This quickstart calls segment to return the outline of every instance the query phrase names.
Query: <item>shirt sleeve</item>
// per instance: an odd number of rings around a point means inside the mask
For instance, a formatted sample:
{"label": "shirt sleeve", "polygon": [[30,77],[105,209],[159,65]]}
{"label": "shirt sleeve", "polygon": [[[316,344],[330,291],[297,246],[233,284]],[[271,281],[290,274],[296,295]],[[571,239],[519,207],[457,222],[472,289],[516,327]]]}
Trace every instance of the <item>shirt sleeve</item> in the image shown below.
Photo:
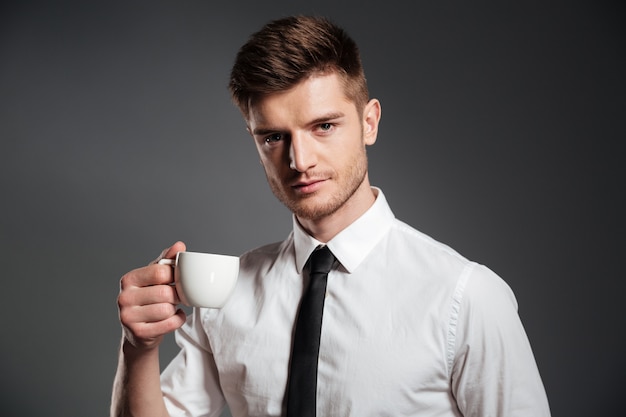
{"label": "shirt sleeve", "polygon": [[465,417],[521,417],[550,417],[550,412],[547,398],[529,342],[517,311],[517,302],[511,289],[501,278],[484,266],[476,266],[468,276],[461,296],[454,301],[458,303],[458,313],[453,364],[451,370],[452,390],[460,410]]}
{"label": "shirt sleeve", "polygon": [[202,323],[202,310],[195,307],[193,311],[188,317],[186,322],[175,334],[175,339],[180,349],[179,353],[169,364],[161,374],[161,386],[166,406],[171,417],[219,417],[226,404],[220,385],[218,373]]}

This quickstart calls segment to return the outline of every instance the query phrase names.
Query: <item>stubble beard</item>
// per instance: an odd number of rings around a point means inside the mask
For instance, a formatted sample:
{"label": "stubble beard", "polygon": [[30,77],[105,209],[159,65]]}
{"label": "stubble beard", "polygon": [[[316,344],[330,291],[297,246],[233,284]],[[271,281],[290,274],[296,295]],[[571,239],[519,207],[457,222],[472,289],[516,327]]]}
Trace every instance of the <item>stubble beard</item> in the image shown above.
{"label": "stubble beard", "polygon": [[336,172],[323,175],[321,176],[325,178],[330,178],[331,181],[338,181],[339,189],[325,201],[317,203],[313,202],[318,197],[318,192],[305,196],[298,197],[290,193],[289,178],[282,181],[278,178],[272,177],[266,172],[266,176],[271,189],[273,193],[297,218],[307,220],[316,221],[331,215],[336,212],[345,205],[356,192],[363,183],[366,177],[368,164],[364,148],[363,152],[355,157],[351,165],[351,169],[344,172],[345,178],[338,177]]}

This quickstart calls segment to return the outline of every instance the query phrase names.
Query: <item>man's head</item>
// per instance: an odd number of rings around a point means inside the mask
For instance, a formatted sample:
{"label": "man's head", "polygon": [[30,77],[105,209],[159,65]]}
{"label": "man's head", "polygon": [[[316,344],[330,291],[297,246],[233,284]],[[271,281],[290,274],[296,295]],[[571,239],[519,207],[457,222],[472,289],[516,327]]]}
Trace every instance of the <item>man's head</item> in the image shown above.
{"label": "man's head", "polygon": [[368,100],[368,91],[357,45],[344,30],[324,18],[316,17],[296,16],[272,21],[250,37],[247,43],[241,47],[231,72],[229,87],[233,100],[247,120],[249,116],[249,107],[258,99],[271,94],[286,91],[312,75],[336,73],[340,76],[346,97],[355,103],[357,111],[361,112]]}
{"label": "man's head", "polygon": [[241,48],[231,74],[230,90],[246,121],[247,127],[254,140],[271,189],[278,199],[290,209],[309,233],[319,239],[328,239],[357,218],[372,204],[375,198],[368,181],[366,147],[375,142],[381,113],[380,103],[375,99],[369,100],[366,83],[356,44],[343,30],[321,18],[293,17],[271,22],[258,32]]}

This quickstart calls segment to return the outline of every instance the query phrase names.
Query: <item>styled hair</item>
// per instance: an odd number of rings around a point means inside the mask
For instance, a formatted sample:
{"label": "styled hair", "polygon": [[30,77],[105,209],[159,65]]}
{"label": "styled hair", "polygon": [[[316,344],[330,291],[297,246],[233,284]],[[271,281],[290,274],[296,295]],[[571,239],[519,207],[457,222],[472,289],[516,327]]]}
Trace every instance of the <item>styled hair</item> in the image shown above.
{"label": "styled hair", "polygon": [[369,97],[367,85],[357,44],[345,31],[325,18],[308,16],[293,16],[271,21],[259,31],[251,35],[247,42],[240,48],[231,71],[229,86],[231,97],[246,119],[249,117],[249,110],[254,101],[270,94],[287,91],[311,75],[337,73],[342,80],[346,97],[354,102],[358,111],[362,111]]}

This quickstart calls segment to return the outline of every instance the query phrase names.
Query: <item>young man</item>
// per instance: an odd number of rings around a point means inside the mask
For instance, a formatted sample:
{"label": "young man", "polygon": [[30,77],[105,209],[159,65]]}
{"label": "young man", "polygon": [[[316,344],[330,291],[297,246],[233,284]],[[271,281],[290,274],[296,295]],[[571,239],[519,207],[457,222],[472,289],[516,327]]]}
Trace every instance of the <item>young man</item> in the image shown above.
{"label": "young man", "polygon": [[[172,285],[172,268],[155,263],[124,275],[118,301],[124,333],[113,396],[112,415],[155,416],[218,416],[227,404],[234,416],[278,416],[282,415],[363,416],[549,416],[548,402],[527,338],[517,313],[516,301],[509,287],[495,274],[394,218],[382,191],[369,185],[366,146],[375,143],[381,112],[380,102],[369,97],[357,47],[344,31],[321,18],[293,17],[270,22],[241,48],[231,74],[230,89],[256,145],[272,191],[293,213],[293,232],[283,241],[243,254],[237,288],[223,309],[195,309],[188,317],[175,307],[179,300]],[[296,377],[294,344],[301,330],[298,316],[305,308],[302,300],[314,273],[309,271],[309,256],[322,245],[336,257],[322,293],[323,312],[319,348],[315,347],[312,411],[293,411],[308,383]],[[176,338],[182,351],[160,375],[157,349],[164,335],[177,329]],[[173,257],[186,246],[179,241],[157,259]]]}

